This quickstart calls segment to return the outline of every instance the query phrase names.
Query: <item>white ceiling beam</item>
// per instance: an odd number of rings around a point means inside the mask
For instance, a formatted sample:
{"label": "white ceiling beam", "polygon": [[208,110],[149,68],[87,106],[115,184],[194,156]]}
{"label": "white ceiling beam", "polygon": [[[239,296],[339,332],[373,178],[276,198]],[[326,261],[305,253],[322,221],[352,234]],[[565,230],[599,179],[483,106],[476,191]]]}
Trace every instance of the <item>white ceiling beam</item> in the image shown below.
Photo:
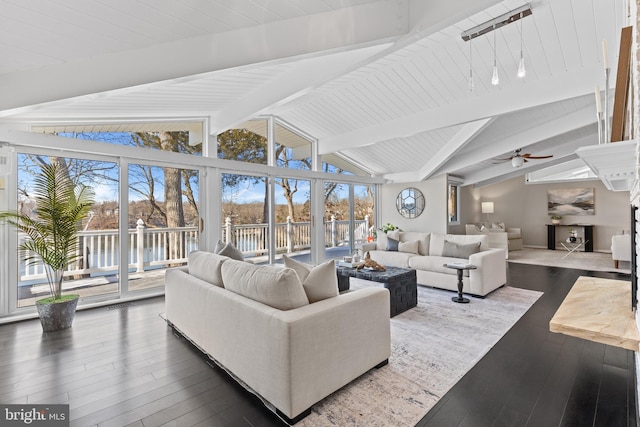
{"label": "white ceiling beam", "polygon": [[353,67],[384,49],[389,44],[383,44],[352,51],[320,56],[303,61],[292,70],[281,75],[273,81],[267,81],[258,89],[237,100],[210,118],[210,127],[211,135],[216,135],[260,114],[265,110],[295,99],[329,81],[342,75]]}
{"label": "white ceiling beam", "polygon": [[464,186],[483,182],[482,186],[496,178],[500,180],[509,179],[518,176],[540,169],[578,158],[574,151],[581,147],[597,143],[597,135],[595,134],[573,140],[557,147],[554,151],[554,157],[550,159],[532,160],[525,163],[522,167],[514,168],[509,161],[490,168],[486,168],[482,170],[464,176]]}
{"label": "white ceiling beam", "polygon": [[330,50],[347,49],[367,44],[388,41],[406,34],[409,30],[408,3],[404,1],[383,1],[344,8],[324,13],[304,16],[243,29],[174,41],[141,49],[119,52],[85,60],[81,60],[13,73],[0,76],[0,116],[13,112],[20,112],[25,107],[53,101],[185,77],[220,70],[273,61]]}
{"label": "white ceiling beam", "polygon": [[488,118],[465,124],[451,139],[444,144],[441,148],[419,171],[419,180],[421,181],[429,178],[443,165],[448,161],[458,152],[469,143],[496,119]]}
{"label": "white ceiling beam", "polygon": [[[503,155],[508,152],[540,142],[587,126],[595,122],[595,116],[591,108],[584,108],[568,115],[524,131],[518,134],[511,135],[501,141],[496,141],[490,145],[467,151],[452,158],[437,169],[432,171],[430,176],[439,175],[445,173],[454,173],[483,161]],[[391,182],[416,182],[421,180],[421,171],[406,171],[404,172],[384,175],[385,179]],[[509,168],[505,163],[488,169],[497,176],[501,173],[513,175],[509,162]],[[583,141],[583,146],[598,140],[596,135]],[[554,156],[562,155],[563,151],[554,150]],[[469,178],[465,176],[465,186]],[[553,163],[558,163],[555,158]]]}
{"label": "white ceiling beam", "polygon": [[402,172],[384,175],[383,178],[389,183],[415,182],[421,181],[420,176],[420,172],[416,170],[417,171],[412,171]]}
{"label": "white ceiling beam", "polygon": [[504,154],[554,137],[563,134],[588,126],[596,122],[595,108],[587,107],[532,128],[527,129],[522,132],[508,136],[501,140],[493,142],[491,145],[477,148],[466,152],[457,156],[441,168],[437,172],[441,173],[453,171],[472,166],[482,161],[500,156]]}
{"label": "white ceiling beam", "polygon": [[474,188],[478,188],[499,183],[506,180],[511,179],[548,167],[566,162],[572,162],[579,157],[573,153],[565,157],[551,160],[539,165],[530,165],[524,172],[519,170],[520,168],[496,175],[484,180],[473,183],[464,183],[463,185],[473,184]]}
{"label": "white ceiling beam", "polygon": [[578,70],[567,72],[562,76],[555,76],[551,78],[493,91],[486,95],[477,97],[471,96],[460,102],[443,107],[419,112],[410,116],[392,120],[331,137],[325,138],[319,141],[319,153],[323,154],[348,148],[354,148],[398,137],[398,135],[409,136],[428,131],[487,118],[593,93],[594,83],[601,79],[602,67],[597,64],[592,66]]}

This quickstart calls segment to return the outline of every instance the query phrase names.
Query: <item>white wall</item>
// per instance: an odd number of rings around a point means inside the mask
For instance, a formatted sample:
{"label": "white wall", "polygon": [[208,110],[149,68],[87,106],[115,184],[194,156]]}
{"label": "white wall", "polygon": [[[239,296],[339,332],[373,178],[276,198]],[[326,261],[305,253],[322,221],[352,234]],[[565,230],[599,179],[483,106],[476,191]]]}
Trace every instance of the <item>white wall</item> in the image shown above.
{"label": "white wall", "polygon": [[[397,226],[406,231],[417,231],[447,233],[447,190],[447,178],[445,174],[422,182],[394,184],[386,184],[381,187],[380,218],[377,225],[380,226],[389,222]],[[400,215],[396,208],[396,199],[399,193],[407,187],[413,187],[419,189],[423,194],[425,198],[425,210],[419,217],[412,219],[405,218]]]}
{"label": "white wall", "polygon": [[595,215],[581,216],[565,216],[562,220],[562,224],[581,223],[594,224],[594,251],[610,251],[611,236],[630,229],[630,195],[628,191],[615,192],[607,190],[600,181],[585,181],[573,183],[526,184],[523,176],[494,185],[480,188],[464,187],[461,192],[461,220],[462,224],[487,221],[487,214],[481,214],[480,205],[482,201],[494,201],[495,213],[489,215],[489,222],[503,222],[509,227],[521,227],[524,245],[547,248],[547,225],[550,221],[547,211],[547,190],[583,187],[594,188]]}

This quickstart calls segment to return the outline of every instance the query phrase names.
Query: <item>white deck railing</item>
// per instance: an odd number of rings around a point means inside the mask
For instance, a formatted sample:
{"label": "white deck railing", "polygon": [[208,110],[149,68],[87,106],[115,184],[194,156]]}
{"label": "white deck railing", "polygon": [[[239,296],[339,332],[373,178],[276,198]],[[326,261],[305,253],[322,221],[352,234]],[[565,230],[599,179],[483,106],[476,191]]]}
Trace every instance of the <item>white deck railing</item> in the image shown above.
{"label": "white deck railing", "polygon": [[[154,268],[161,268],[186,263],[189,252],[198,248],[198,231],[196,227],[165,228],[147,228],[142,220],[138,220],[136,229],[128,230],[128,252],[127,259],[129,271],[141,272]],[[86,276],[95,273],[117,272],[119,263],[119,234],[117,230],[79,231],[80,250],[84,255],[67,268],[66,276]],[[222,241],[233,243],[245,256],[268,254],[268,224],[242,224],[234,225],[228,217],[222,227]],[[289,220],[285,223],[278,223],[275,227],[275,246],[278,253],[290,253],[311,248],[311,224],[307,222],[293,222]],[[349,221],[338,221],[333,218],[324,224],[325,247],[335,247],[345,245],[349,243]],[[45,279],[46,275],[42,265],[38,264],[26,266],[23,262],[20,266],[20,281],[27,281]],[[369,231],[369,217],[355,221],[354,238],[356,244],[366,241]]]}

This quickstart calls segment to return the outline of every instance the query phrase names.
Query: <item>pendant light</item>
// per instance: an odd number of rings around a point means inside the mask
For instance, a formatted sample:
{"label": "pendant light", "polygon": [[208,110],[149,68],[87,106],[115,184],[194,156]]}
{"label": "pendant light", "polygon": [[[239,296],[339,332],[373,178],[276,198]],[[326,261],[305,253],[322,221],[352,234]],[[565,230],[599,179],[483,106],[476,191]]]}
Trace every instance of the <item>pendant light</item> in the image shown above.
{"label": "pendant light", "polygon": [[494,43],[493,47],[494,53],[494,64],[492,77],[491,82],[491,84],[495,86],[500,84],[499,83],[499,78],[497,65],[496,46],[496,29],[494,24],[493,28],[494,38]]}
{"label": "pendant light", "polygon": [[471,41],[469,41],[469,72],[468,87],[470,92],[473,92],[475,88],[473,77],[472,58],[472,52]]}
{"label": "pendant light", "polygon": [[522,19],[523,17],[521,13],[520,18],[520,59],[517,73],[517,77],[519,78],[523,78],[526,76],[525,61],[524,63],[523,48],[522,23]]}

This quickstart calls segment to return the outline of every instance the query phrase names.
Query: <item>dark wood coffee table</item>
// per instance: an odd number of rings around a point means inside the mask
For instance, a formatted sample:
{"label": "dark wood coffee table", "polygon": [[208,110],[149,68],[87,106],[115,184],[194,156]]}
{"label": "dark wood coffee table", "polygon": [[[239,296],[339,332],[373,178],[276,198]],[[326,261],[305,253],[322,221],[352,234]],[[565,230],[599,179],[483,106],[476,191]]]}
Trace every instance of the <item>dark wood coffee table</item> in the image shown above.
{"label": "dark wood coffee table", "polygon": [[371,271],[346,267],[337,267],[338,285],[341,292],[348,290],[350,285],[349,282],[350,277],[354,277],[360,279],[380,283],[390,292],[390,317],[393,317],[413,307],[417,306],[417,284],[416,271],[412,269],[393,267],[387,267],[386,271]]}

